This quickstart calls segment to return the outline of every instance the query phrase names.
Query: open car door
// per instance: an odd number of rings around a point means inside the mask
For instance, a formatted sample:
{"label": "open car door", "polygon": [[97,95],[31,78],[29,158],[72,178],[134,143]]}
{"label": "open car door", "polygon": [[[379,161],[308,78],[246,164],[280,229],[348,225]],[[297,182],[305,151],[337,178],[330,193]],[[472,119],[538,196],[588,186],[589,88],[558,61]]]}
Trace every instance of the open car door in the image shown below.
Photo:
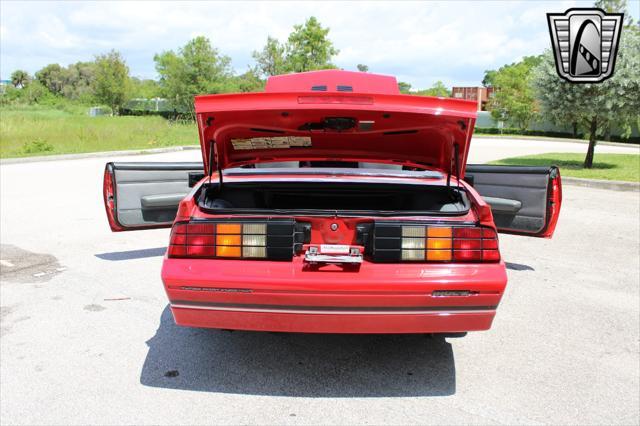
{"label": "open car door", "polygon": [[553,234],[558,220],[562,199],[560,174],[558,167],[499,166],[491,165],[468,165],[466,169],[465,178],[478,192],[491,207],[495,223],[499,232],[518,234],[529,236],[550,238]]}
{"label": "open car door", "polygon": [[103,196],[109,224],[113,232],[144,229],[170,227],[176,216],[179,203],[190,192],[190,187],[204,176],[202,162],[175,162],[171,163],[153,162],[135,162],[115,163],[111,162],[106,164],[103,185]]}

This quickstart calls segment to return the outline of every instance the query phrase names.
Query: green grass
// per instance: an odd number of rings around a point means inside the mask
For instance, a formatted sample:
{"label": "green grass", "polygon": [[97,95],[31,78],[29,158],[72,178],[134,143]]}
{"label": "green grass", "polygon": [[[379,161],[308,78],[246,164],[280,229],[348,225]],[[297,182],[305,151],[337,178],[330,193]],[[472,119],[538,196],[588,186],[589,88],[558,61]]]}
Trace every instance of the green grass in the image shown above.
{"label": "green grass", "polygon": [[555,165],[559,167],[561,176],[567,176],[581,178],[628,181],[632,181],[636,182],[640,181],[640,155],[632,154],[595,154],[593,168],[584,170],[583,165],[585,154],[563,153],[548,153],[544,154],[507,158],[491,162],[491,164],[510,165],[543,166]]}
{"label": "green grass", "polygon": [[0,158],[106,151],[144,149],[199,144],[196,123],[175,123],[157,116],[88,117],[87,112],[88,108],[71,106],[60,109],[29,106],[23,107],[0,108]]}

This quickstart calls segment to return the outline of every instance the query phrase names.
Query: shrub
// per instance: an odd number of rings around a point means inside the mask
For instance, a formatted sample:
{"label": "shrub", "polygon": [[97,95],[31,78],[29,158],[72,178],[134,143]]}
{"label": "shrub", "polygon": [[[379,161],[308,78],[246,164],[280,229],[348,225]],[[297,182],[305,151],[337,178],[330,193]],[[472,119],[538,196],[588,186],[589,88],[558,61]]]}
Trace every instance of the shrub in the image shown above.
{"label": "shrub", "polygon": [[22,148],[23,153],[28,154],[50,152],[54,150],[54,146],[41,139],[37,139],[32,141],[25,143]]}

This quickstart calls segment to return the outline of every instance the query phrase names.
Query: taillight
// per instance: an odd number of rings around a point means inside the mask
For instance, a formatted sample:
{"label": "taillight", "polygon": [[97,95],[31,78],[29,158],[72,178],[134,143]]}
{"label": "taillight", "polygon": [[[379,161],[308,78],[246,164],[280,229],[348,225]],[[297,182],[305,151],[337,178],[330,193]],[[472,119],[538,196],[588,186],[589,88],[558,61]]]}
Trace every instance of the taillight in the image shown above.
{"label": "taillight", "polygon": [[215,258],[289,260],[293,257],[294,249],[294,237],[296,233],[295,221],[289,220],[269,220],[260,222],[256,221],[230,222],[196,221],[176,223],[173,227],[168,250],[168,257],[173,258],[185,257],[194,258]]}
{"label": "taillight", "polygon": [[108,220],[111,230],[115,232],[123,231],[126,229],[118,223],[116,211],[115,196],[116,187],[113,167],[113,163],[107,163],[105,169],[103,180],[103,199]]}
{"label": "taillight", "polygon": [[494,229],[486,227],[468,227],[410,224],[400,224],[389,222],[376,222],[374,226],[372,254],[373,261],[392,262],[403,261],[426,262],[498,262],[500,258],[497,236]]}

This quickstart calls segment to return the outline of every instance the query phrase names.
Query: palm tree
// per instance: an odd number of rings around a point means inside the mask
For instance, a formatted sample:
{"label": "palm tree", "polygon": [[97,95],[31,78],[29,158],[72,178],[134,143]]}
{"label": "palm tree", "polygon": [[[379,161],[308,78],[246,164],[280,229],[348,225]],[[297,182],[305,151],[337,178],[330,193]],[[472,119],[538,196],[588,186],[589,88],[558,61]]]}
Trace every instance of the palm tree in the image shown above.
{"label": "palm tree", "polygon": [[23,70],[15,70],[11,75],[11,82],[15,88],[23,88],[30,82],[31,78],[27,72]]}

